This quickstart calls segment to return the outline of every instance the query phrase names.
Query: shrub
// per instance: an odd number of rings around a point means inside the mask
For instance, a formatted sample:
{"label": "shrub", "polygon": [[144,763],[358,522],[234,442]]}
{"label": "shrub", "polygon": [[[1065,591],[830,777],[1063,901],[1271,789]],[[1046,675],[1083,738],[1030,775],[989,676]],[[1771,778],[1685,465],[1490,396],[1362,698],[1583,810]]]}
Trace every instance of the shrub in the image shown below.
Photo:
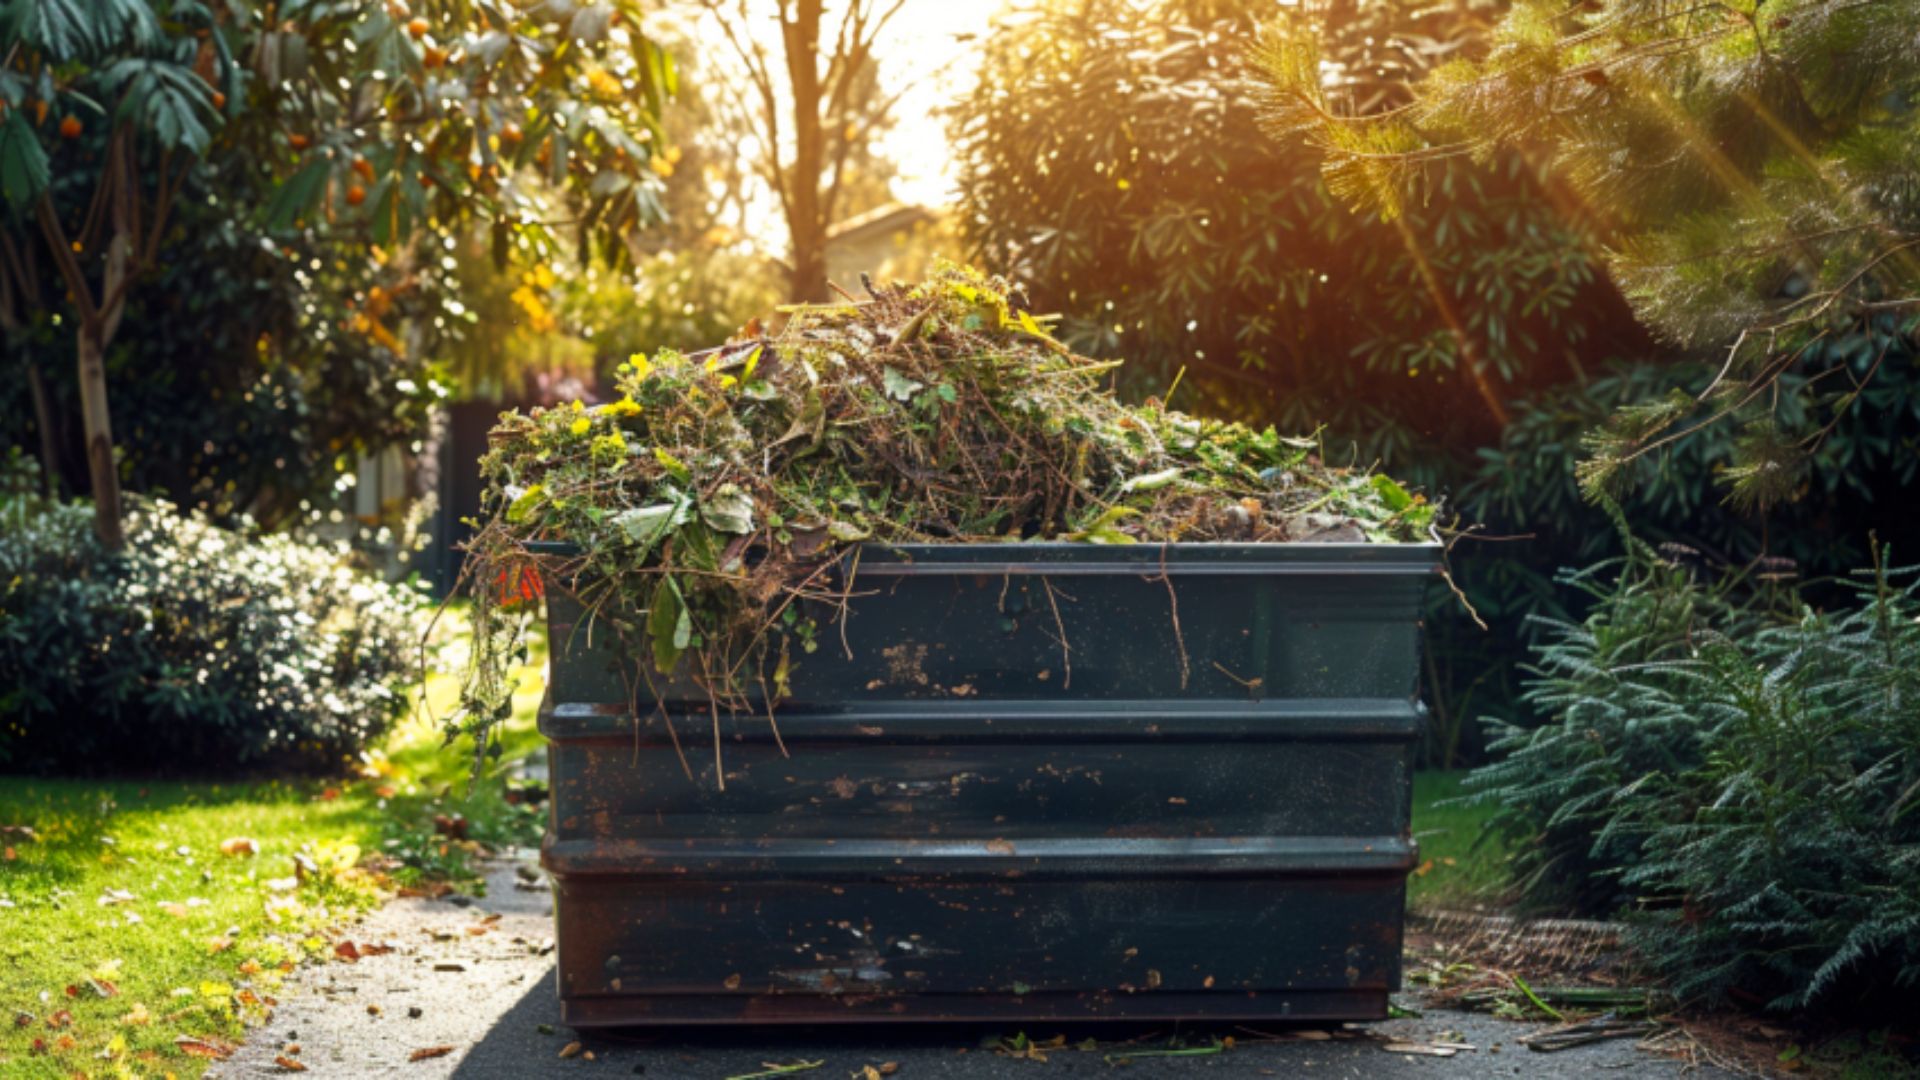
{"label": "shrub", "polygon": [[[1517,878],[1528,899],[1600,911],[1632,903],[1635,936],[1643,954],[1683,999],[1739,999],[1778,1010],[1855,1008],[1881,994],[1920,986],[1920,570],[1876,570],[1853,579],[1852,604],[1828,614],[1788,603],[1793,597],[1739,575],[1702,579],[1637,545],[1618,578],[1583,624],[1560,624],[1536,651],[1538,676],[1525,697],[1550,719],[1537,728],[1502,727],[1493,747],[1502,759],[1474,773],[1468,786],[1499,805],[1495,826],[1518,837]],[[1596,571],[1568,578],[1596,590]]]}
{"label": "shrub", "polygon": [[127,551],[108,554],[93,536],[91,506],[22,496],[5,503],[0,540],[0,767],[16,770],[97,772],[116,768],[184,774],[246,768],[333,769],[390,725],[406,702],[395,686],[414,672],[421,601],[407,588],[385,584],[353,570],[331,551],[285,537],[226,530],[160,502],[132,502]]}

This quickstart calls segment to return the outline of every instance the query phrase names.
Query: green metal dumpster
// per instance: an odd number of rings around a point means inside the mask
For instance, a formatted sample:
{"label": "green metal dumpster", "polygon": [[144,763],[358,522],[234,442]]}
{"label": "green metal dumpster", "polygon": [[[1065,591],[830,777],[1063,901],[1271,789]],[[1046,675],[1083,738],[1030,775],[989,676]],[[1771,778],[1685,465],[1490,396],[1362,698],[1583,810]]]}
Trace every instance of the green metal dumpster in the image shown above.
{"label": "green metal dumpster", "polygon": [[673,681],[634,701],[632,663],[560,588],[548,595],[552,675],[539,723],[552,748],[553,812],[541,853],[556,890],[559,994],[572,1027],[694,1023],[1044,1019],[1360,1020],[1382,1018],[1400,978],[1405,879],[1416,858],[1409,832],[1411,748],[1423,713],[1415,697],[1422,588],[1440,560],[1436,546],[1349,544],[1112,546],[1025,543],[864,547],[841,566],[854,597],[843,626],[823,624],[819,650],[798,659],[779,708],[719,716],[691,682]]}

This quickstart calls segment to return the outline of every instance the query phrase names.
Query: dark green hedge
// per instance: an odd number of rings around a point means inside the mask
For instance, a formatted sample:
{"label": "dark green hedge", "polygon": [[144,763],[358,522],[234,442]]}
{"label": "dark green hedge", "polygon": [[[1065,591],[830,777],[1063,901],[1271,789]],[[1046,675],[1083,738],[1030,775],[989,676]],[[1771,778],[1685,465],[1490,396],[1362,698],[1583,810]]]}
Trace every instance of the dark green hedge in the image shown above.
{"label": "dark green hedge", "polygon": [[0,504],[0,770],[39,772],[143,771],[211,775],[240,768],[336,769],[402,713],[404,684],[416,671],[420,598],[410,589],[381,582],[351,569],[335,552],[286,538],[225,530],[159,502],[132,500],[127,551],[109,555],[93,537],[91,506],[24,496]]}

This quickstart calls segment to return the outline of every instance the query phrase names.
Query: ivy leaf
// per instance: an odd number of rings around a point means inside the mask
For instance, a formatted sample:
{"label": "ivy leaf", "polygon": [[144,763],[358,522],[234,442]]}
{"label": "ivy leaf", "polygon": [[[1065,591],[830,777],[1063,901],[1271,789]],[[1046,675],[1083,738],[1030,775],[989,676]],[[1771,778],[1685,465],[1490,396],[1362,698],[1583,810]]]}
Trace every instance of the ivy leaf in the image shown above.
{"label": "ivy leaf", "polygon": [[887,395],[903,402],[908,402],[920,391],[925,388],[925,384],[902,374],[891,367],[883,367],[883,384]]}
{"label": "ivy leaf", "polygon": [[665,675],[672,675],[679,659],[691,642],[692,632],[691,620],[682,594],[672,575],[663,575],[653,594],[649,610],[648,627],[656,670]]}

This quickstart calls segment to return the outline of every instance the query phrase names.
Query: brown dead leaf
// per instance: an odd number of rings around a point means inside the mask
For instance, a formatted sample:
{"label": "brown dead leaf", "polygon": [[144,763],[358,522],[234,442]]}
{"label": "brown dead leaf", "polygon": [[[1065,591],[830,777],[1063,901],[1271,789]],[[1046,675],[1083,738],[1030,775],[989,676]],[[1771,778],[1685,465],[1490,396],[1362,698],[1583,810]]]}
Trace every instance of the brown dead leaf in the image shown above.
{"label": "brown dead leaf", "polygon": [[583,1048],[581,1042],[575,1041],[567,1044],[560,1050],[558,1057],[562,1059],[569,1059],[579,1055]]}
{"label": "brown dead leaf", "polygon": [[244,837],[235,837],[223,841],[220,845],[221,854],[233,857],[251,857],[257,853],[257,845],[254,840]]}
{"label": "brown dead leaf", "polygon": [[306,1072],[308,1067],[294,1058],[284,1055],[279,1055],[274,1058],[274,1064],[282,1070],[288,1072]]}
{"label": "brown dead leaf", "polygon": [[176,902],[164,902],[159,905],[159,909],[165,914],[174,918],[186,918],[189,914],[189,910],[186,905]]}
{"label": "brown dead leaf", "polygon": [[73,1014],[68,1010],[63,1009],[55,1012],[49,1016],[46,1022],[48,1028],[58,1030],[70,1027],[73,1022]]}
{"label": "brown dead leaf", "polygon": [[361,952],[352,941],[348,940],[337,943],[334,949],[335,957],[345,962],[356,963],[361,957]]}
{"label": "brown dead leaf", "polygon": [[151,1015],[146,1006],[136,1002],[131,1011],[121,1018],[121,1024],[129,1026],[147,1026],[151,1021]]}
{"label": "brown dead leaf", "polygon": [[210,939],[207,944],[209,953],[216,954],[226,951],[232,947],[234,943],[231,939],[224,936],[218,936]]}
{"label": "brown dead leaf", "polygon": [[409,1057],[409,1062],[417,1062],[446,1056],[454,1052],[456,1047],[452,1045],[440,1045],[413,1050]]}
{"label": "brown dead leaf", "polygon": [[225,1060],[235,1052],[237,1046],[222,1039],[210,1036],[199,1037],[187,1035],[180,1035],[174,1040],[176,1048],[189,1055],[216,1060]]}

